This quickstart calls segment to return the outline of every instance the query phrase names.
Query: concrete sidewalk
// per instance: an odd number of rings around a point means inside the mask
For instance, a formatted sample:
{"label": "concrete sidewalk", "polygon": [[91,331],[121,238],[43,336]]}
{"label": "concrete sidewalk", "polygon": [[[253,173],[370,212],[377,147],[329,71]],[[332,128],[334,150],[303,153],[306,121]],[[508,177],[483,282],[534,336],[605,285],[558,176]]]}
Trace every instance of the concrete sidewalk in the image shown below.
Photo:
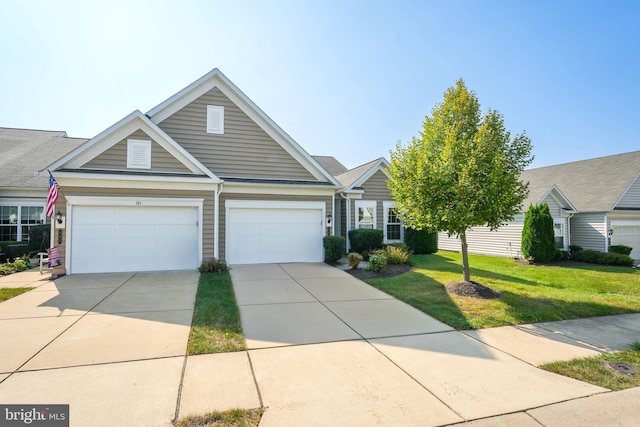
{"label": "concrete sidewalk", "polygon": [[638,425],[640,388],[613,392],[537,369],[538,364],[622,349],[640,338],[640,314],[615,316],[460,332],[326,264],[235,266],[231,272],[249,351],[185,357],[185,351],[198,275],[194,272],[136,273],[68,276],[50,282],[28,271],[0,279],[0,287],[27,285],[37,288],[0,304],[0,403],[71,403],[71,426],[146,425],[168,426],[173,417],[225,409],[266,407],[260,426],[456,425],[487,426],[567,426]]}

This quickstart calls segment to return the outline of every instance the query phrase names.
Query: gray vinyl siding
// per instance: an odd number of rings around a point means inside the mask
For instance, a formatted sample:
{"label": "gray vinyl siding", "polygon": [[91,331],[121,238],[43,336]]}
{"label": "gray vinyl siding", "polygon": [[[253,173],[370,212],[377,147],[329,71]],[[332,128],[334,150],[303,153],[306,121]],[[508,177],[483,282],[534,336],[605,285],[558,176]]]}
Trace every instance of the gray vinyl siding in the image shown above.
{"label": "gray vinyl siding", "polygon": [[[495,231],[490,231],[490,228],[485,226],[478,227],[474,227],[467,232],[467,240],[470,253],[492,255],[506,257],[516,257],[521,255],[521,239],[524,220],[524,215],[520,214],[515,217],[513,221],[507,223]],[[438,250],[461,251],[459,238],[454,236],[450,237],[444,232],[438,233]]]}
{"label": "gray vinyl siding", "polygon": [[605,251],[606,228],[604,211],[597,213],[579,213],[575,215],[570,219],[571,229],[571,244],[580,246],[586,249],[591,249],[601,251]]}
{"label": "gray vinyl siding", "polygon": [[[306,180],[316,180],[308,171],[218,89],[214,88],[157,125],[180,144],[216,175],[222,177],[243,177]],[[206,132],[207,105],[224,106],[224,134],[210,134]]]}
{"label": "gray vinyl siding", "polygon": [[636,209],[640,209],[640,177],[638,177],[629,188],[621,199],[616,205],[616,209],[630,209],[628,208]]}
{"label": "gray vinyl siding", "polygon": [[549,195],[543,200],[543,204],[545,201],[548,205],[551,216],[555,218],[560,218],[562,213],[561,207],[559,203],[550,195]]}
{"label": "gray vinyl siding", "polygon": [[185,173],[191,173],[189,169],[180,162],[144,132],[140,130],[138,130],[82,166],[82,168],[91,169],[122,170],[127,170],[127,139],[149,140],[152,141],[151,150],[151,171],[155,171]]}
{"label": "gray vinyl siding", "polygon": [[[164,190],[140,189],[124,189],[71,187],[66,186],[58,199],[56,205],[56,213],[59,209],[63,216],[67,216],[66,209],[66,196],[118,197],[144,197],[167,198],[200,198],[204,199],[203,208],[203,222],[202,226],[203,240],[203,258],[213,258],[214,234],[214,196],[213,191]],[[66,257],[66,241],[63,237],[63,242],[59,246],[59,252],[63,267]],[[57,244],[57,230],[55,240]],[[170,252],[172,248],[166,248]]]}
{"label": "gray vinyl siding", "polygon": [[[364,192],[362,196],[362,200],[376,200],[376,228],[382,230],[384,227],[384,221],[383,202],[393,200],[386,183],[387,179],[386,175],[381,171],[376,171],[362,186]],[[355,217],[356,213],[355,201],[351,201],[350,229],[355,229]]]}
{"label": "gray vinyl siding", "polygon": [[320,201],[326,203],[326,214],[334,216],[332,206],[332,196],[307,196],[285,195],[261,194],[228,193],[222,192],[219,197],[219,232],[220,236],[219,247],[219,259],[225,260],[226,244],[226,209],[225,205],[227,200],[239,200],[274,201],[308,201],[315,202]]}

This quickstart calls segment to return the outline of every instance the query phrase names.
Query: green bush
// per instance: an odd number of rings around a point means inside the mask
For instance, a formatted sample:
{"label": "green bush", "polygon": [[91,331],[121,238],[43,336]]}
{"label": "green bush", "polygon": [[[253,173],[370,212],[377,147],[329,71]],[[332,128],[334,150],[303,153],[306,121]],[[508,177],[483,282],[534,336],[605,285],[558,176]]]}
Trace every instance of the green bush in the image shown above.
{"label": "green bush", "polygon": [[578,261],[605,265],[634,266],[634,261],[628,255],[606,252],[602,252],[588,249],[577,252],[575,258]]}
{"label": "green bush", "polygon": [[9,252],[8,246],[10,245],[19,244],[23,242],[11,241],[0,241],[0,253],[4,253],[5,255],[4,256],[0,256],[0,260],[1,262],[5,262],[11,260],[13,256],[13,254]]}
{"label": "green bush", "polygon": [[370,256],[369,261],[369,265],[372,270],[376,272],[380,272],[386,268],[387,262],[387,257],[379,253],[375,253]]}
{"label": "green bush", "polygon": [[14,273],[32,268],[34,267],[27,261],[17,258],[12,262],[8,262],[0,265],[0,276],[8,275]]}
{"label": "green bush", "polygon": [[344,237],[340,236],[325,236],[323,239],[324,250],[325,254],[325,262],[334,262],[338,260],[345,254],[346,250],[346,241]]}
{"label": "green bush", "polygon": [[576,254],[579,252],[583,250],[583,249],[581,246],[577,245],[569,245],[569,250],[570,258],[575,258]]}
{"label": "green bush", "polygon": [[386,257],[389,264],[408,264],[410,254],[409,254],[408,250],[398,247],[390,245],[383,249],[376,251],[375,254],[382,255]]}
{"label": "green bush", "polygon": [[363,256],[357,253],[353,252],[352,252],[347,255],[347,257],[348,265],[353,269],[357,269],[361,261],[363,261]]}
{"label": "green bush", "polygon": [[570,257],[570,253],[567,251],[556,249],[554,259],[554,261],[561,261],[568,260]]}
{"label": "green bush", "polygon": [[39,225],[30,227],[29,232],[29,241],[28,252],[43,252],[47,250],[50,246],[50,225],[46,224]]}
{"label": "green bush", "polygon": [[553,220],[546,202],[541,205],[530,205],[529,210],[526,212],[523,226],[521,250],[524,257],[534,262],[545,263],[554,259],[556,252],[555,238],[553,227]]}
{"label": "green bush", "polygon": [[404,232],[405,243],[406,243],[411,251],[415,254],[430,254],[438,252],[438,233],[426,230],[416,230],[408,228]]}
{"label": "green bush", "polygon": [[214,258],[210,258],[208,259],[203,259],[199,268],[199,272],[202,273],[223,272],[228,270],[228,267],[224,261],[220,261]]}
{"label": "green bush", "polygon": [[376,229],[355,229],[349,231],[349,237],[352,251],[366,255],[363,253],[374,251],[383,247],[383,231]]}
{"label": "green bush", "polygon": [[401,249],[407,252],[410,252],[410,249],[406,243],[394,243],[387,246],[390,246]]}
{"label": "green bush", "polygon": [[613,245],[609,247],[608,252],[613,253],[626,255],[630,255],[633,249],[634,248],[624,245]]}

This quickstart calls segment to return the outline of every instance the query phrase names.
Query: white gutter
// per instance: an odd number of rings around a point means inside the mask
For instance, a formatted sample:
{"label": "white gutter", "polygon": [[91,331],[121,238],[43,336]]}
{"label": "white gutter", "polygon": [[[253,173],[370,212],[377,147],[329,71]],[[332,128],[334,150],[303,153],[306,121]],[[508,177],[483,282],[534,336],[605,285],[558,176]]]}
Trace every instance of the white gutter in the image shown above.
{"label": "white gutter", "polygon": [[219,227],[219,196],[223,190],[224,181],[222,179],[218,185],[218,188],[214,192],[214,258],[219,260],[219,234],[220,236]]}
{"label": "white gutter", "polygon": [[565,250],[569,250],[568,249],[571,244],[571,227],[570,222],[571,218],[575,215],[575,213],[571,213],[567,218],[567,238],[568,236],[566,248]]}
{"label": "white gutter", "polygon": [[331,225],[331,235],[335,235],[335,223],[337,219],[336,217],[335,206],[335,191],[332,195],[332,204],[331,208],[332,214],[333,219]]}
{"label": "white gutter", "polygon": [[608,234],[608,229],[609,229],[608,225],[608,221],[607,214],[605,214],[604,217],[604,225],[605,243],[605,247],[604,252],[608,252],[609,246],[609,240],[610,238]]}

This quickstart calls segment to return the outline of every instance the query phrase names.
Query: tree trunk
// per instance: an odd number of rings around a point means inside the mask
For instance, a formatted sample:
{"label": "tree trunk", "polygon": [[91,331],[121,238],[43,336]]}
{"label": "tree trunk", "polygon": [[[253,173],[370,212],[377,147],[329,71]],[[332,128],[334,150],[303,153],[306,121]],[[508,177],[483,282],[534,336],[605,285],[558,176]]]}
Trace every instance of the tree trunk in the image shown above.
{"label": "tree trunk", "polygon": [[469,282],[470,280],[470,271],[468,259],[468,247],[466,237],[466,232],[463,232],[459,235],[461,243],[462,260],[463,266],[463,280]]}

